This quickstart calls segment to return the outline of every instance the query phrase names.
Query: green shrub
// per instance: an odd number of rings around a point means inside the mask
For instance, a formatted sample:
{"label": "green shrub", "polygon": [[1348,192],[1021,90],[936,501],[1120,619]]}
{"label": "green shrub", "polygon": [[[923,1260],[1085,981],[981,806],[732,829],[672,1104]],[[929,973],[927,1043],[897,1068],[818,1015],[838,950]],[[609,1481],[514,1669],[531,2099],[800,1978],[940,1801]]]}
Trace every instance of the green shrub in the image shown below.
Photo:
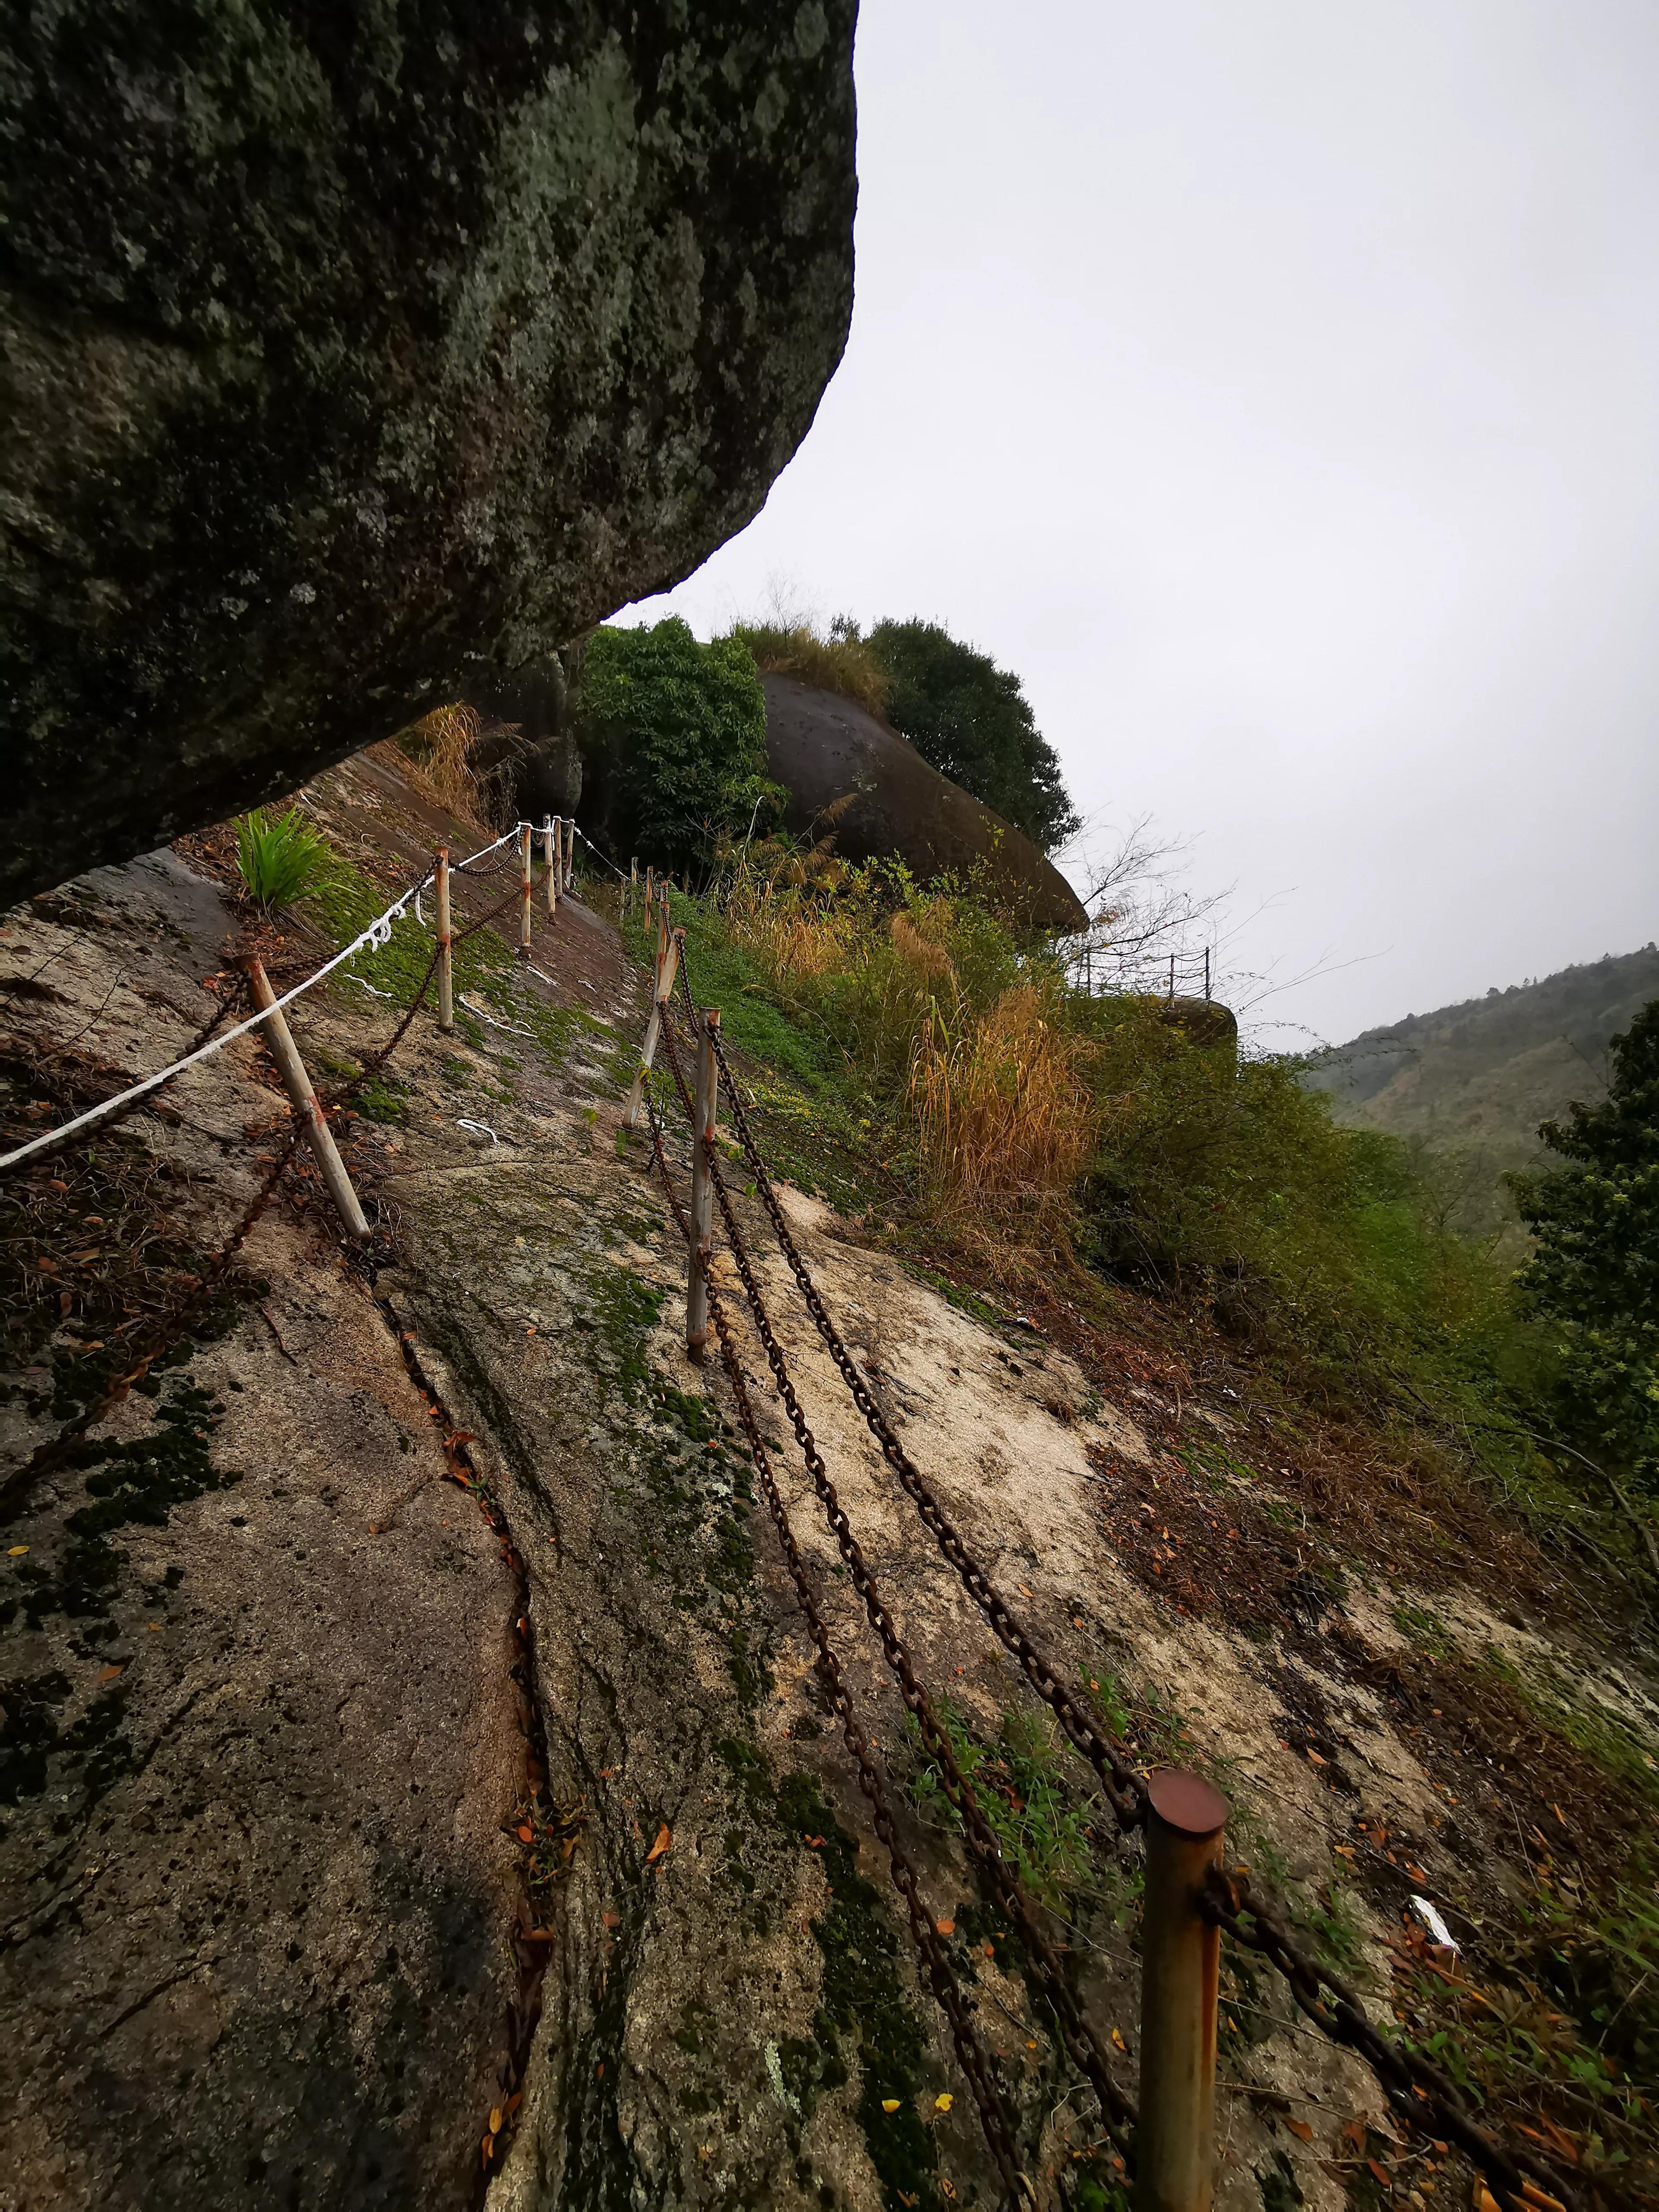
{"label": "green shrub", "polygon": [[272,819],[263,809],[253,809],[236,820],[238,867],[248,892],[267,911],[289,904],[319,885],[331,872],[331,858],[325,842],[307,827],[296,809]]}
{"label": "green shrub", "polygon": [[677,870],[708,866],[722,836],[744,835],[752,820],[763,831],[781,817],[784,794],[765,777],[765,705],[753,656],[739,635],[701,645],[684,621],[672,617],[650,629],[601,628],[586,643],[574,717],[585,766],[583,814],[614,852]]}

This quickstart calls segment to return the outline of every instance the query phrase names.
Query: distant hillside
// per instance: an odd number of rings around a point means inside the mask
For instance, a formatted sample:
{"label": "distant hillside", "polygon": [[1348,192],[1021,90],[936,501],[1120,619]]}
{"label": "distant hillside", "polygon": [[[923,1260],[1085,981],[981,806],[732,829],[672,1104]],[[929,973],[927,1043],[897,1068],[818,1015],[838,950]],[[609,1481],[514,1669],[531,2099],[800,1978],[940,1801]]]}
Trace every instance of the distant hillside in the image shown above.
{"label": "distant hillside", "polygon": [[1515,1224],[1498,1176],[1540,1156],[1537,1127],[1576,1100],[1593,1101],[1603,1091],[1607,1041],[1659,992],[1659,948],[1651,943],[1638,951],[1565,969],[1555,975],[1367,1031],[1320,1059],[1308,1079],[1333,1094],[1340,1120],[1376,1127],[1421,1144],[1437,1155],[1436,1171],[1447,1186],[1449,1214],[1468,1233],[1488,1233]]}

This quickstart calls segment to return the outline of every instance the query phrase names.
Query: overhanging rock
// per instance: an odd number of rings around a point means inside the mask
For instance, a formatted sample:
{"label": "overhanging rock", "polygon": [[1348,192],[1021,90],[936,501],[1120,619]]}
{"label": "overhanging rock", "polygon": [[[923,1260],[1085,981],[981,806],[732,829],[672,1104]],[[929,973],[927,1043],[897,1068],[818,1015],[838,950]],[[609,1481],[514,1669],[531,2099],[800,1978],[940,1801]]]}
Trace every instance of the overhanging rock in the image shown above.
{"label": "overhanging rock", "polygon": [[140,0],[69,0],[9,24],[0,100],[0,748],[11,830],[0,860],[1,902],[272,797],[465,688],[478,665],[521,666],[629,601],[669,586],[751,518],[805,433],[843,346],[850,312],[854,173],[852,0],[715,0],[696,9],[609,0],[319,12],[289,0],[244,12],[193,0],[161,14]]}

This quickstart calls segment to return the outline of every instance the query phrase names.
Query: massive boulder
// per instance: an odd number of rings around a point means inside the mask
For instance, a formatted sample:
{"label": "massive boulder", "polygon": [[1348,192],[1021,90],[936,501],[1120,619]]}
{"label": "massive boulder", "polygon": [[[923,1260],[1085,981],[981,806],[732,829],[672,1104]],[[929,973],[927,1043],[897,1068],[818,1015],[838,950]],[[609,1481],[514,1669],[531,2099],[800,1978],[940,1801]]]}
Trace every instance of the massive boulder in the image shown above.
{"label": "massive boulder", "polygon": [[488,675],[520,670],[624,603],[673,584],[752,517],[805,433],[842,349],[850,313],[854,186],[854,0],[564,0],[223,9],[207,0],[64,0],[9,14],[0,74],[0,744],[9,806],[0,901],[276,795]]}
{"label": "massive boulder", "polygon": [[1027,922],[1066,934],[1087,927],[1087,915],[1072,887],[1032,841],[932,767],[906,740],[854,701],[778,673],[762,678],[766,696],[768,772],[789,794],[786,826],[805,836],[834,835],[836,851],[851,860],[899,858],[924,880],[948,872],[982,880]]}

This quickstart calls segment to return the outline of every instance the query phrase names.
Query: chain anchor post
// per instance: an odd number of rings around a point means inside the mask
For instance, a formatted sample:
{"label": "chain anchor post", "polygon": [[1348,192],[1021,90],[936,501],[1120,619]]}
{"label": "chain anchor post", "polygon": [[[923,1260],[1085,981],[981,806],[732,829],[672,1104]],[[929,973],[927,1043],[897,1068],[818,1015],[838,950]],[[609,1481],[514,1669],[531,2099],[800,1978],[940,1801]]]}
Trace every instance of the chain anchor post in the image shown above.
{"label": "chain anchor post", "polygon": [[719,1092],[714,1042],[721,1018],[718,1009],[705,1009],[700,1026],[696,1090],[696,1123],[693,1154],[687,1293],[687,1348],[690,1357],[699,1364],[705,1359],[708,1331],[708,1267],[712,1247],[713,1183],[709,1159],[714,1140]]}
{"label": "chain anchor post", "polygon": [[684,931],[668,929],[665,913],[659,921],[653,1003],[641,1048],[641,1060],[629,1095],[623,1118],[623,1127],[631,1130],[638,1126],[646,1083],[648,1079],[661,1030],[664,1006],[672,991]]}
{"label": "chain anchor post", "polygon": [[1200,1913],[1199,1902],[1207,1869],[1220,1863],[1229,1802],[1203,1778],[1183,1769],[1155,1771],[1148,1784],[1139,2126],[1135,2212],[1209,2212],[1214,2179],[1214,2117],[1219,1929]]}
{"label": "chain anchor post", "polygon": [[554,819],[550,814],[545,818],[542,832],[546,882],[545,890],[546,909],[550,921],[556,919],[559,897],[559,872],[556,857]]}
{"label": "chain anchor post", "polygon": [[520,955],[521,959],[529,960],[532,945],[532,829],[527,823],[521,825],[519,835],[520,880]]}
{"label": "chain anchor post", "polygon": [[372,1233],[299,1053],[258,957],[249,956],[242,962],[255,1006],[268,1016],[263,1025],[265,1040],[281,1076],[293,1110],[302,1127],[330,1197],[349,1237],[364,1243]]}
{"label": "chain anchor post", "polygon": [[453,987],[453,932],[451,915],[449,855],[447,846],[438,848],[435,865],[436,932],[439,957],[437,976],[439,1012],[438,1027],[441,1034],[451,1034],[454,1027]]}

